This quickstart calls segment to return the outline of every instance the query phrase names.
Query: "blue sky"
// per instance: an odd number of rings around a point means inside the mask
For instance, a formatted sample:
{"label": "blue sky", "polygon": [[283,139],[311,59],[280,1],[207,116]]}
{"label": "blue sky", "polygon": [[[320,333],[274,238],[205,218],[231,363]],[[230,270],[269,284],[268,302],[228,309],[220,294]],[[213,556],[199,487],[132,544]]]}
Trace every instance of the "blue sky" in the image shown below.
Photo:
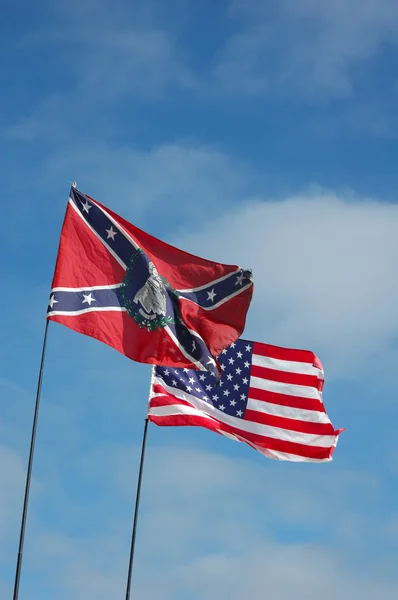
{"label": "blue sky", "polygon": [[[398,478],[396,371],[398,362],[397,199],[398,6],[394,0],[234,0],[227,2],[94,0],[4,2],[0,26],[2,51],[0,118],[3,227],[1,231],[3,295],[0,383],[0,597],[9,598],[12,590],[33,407],[48,295],[70,183],[76,177],[79,188],[153,235],[205,257],[252,268],[257,286],[244,337],[273,344],[313,349],[321,358],[326,374],[324,401],[335,427],[346,427],[330,465],[275,463],[244,446],[199,429],[150,428],[132,590],[141,599],[211,600],[217,598],[334,599],[389,600],[397,597]],[[124,596],[140,445],[147,400],[150,366],[133,363],[98,342],[51,323],[27,529],[20,599],[103,600]]]}

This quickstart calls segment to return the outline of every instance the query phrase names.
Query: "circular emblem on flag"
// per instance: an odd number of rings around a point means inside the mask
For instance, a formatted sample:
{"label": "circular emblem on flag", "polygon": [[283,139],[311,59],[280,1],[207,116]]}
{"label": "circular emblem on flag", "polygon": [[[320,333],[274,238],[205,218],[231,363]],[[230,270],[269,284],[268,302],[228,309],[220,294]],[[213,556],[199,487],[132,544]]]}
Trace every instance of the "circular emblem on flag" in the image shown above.
{"label": "circular emblem on flag", "polygon": [[[121,285],[121,299],[128,313],[140,327],[152,331],[180,322],[177,300],[180,294],[167,281],[164,277],[160,276],[153,262],[149,260],[142,249],[136,249],[132,256]],[[177,310],[177,316],[174,315]]]}

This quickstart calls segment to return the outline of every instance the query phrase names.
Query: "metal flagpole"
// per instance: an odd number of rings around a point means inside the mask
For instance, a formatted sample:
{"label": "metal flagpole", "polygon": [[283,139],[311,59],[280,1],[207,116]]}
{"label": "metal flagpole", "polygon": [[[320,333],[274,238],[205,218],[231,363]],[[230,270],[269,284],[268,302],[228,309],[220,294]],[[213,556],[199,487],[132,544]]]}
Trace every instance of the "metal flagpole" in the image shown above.
{"label": "metal flagpole", "polygon": [[44,364],[46,345],[49,322],[46,318],[46,323],[42,349],[40,368],[38,380],[34,416],[32,430],[26,482],[20,534],[19,547],[14,586],[13,600],[18,600],[23,551],[27,513],[31,478],[32,467],[34,454],[35,442],[38,417]]}
{"label": "metal flagpole", "polygon": [[148,425],[148,418],[146,418],[145,422],[142,445],[138,480],[136,496],[134,517],[129,562],[128,574],[126,590],[126,600],[130,599],[131,580],[134,555],[135,544],[137,523],[140,498],[142,475],[144,462],[146,442],[147,431]]}

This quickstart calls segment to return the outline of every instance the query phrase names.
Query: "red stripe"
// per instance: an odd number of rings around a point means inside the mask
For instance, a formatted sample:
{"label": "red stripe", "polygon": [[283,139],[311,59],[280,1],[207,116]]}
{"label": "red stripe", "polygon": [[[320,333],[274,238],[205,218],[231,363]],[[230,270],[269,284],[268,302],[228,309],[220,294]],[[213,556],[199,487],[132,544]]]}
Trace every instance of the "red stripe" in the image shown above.
{"label": "red stripe", "polygon": [[192,407],[199,411],[193,404],[185,400],[170,395],[167,391],[162,389],[160,385],[156,385],[155,388],[159,388],[156,392],[164,395],[154,397],[150,399],[150,407],[156,407],[169,406],[179,404],[186,406]]}
{"label": "red stripe", "polygon": [[148,419],[156,424],[160,426],[198,426],[206,428],[213,431],[218,432],[221,428],[218,423],[205,416],[185,415],[184,414],[160,416],[148,414]]}
{"label": "red stripe", "polygon": [[326,412],[323,404],[321,400],[309,398],[306,398],[273,392],[252,387],[249,388],[249,398],[256,400],[267,402],[278,405],[301,409],[317,411],[325,413]]}
{"label": "red stripe", "polygon": [[262,424],[287,430],[316,435],[334,435],[335,433],[334,429],[331,423],[317,423],[305,421],[282,417],[247,409],[245,412],[244,420]]}
{"label": "red stripe", "polygon": [[263,379],[289,384],[311,387],[319,389],[321,380],[317,376],[313,375],[287,372],[260,366],[253,365],[251,371],[251,375]]}
{"label": "red stripe", "polygon": [[[157,394],[161,393],[162,394],[170,395],[168,391],[160,384],[159,383],[155,383],[152,387],[153,391]],[[152,401],[154,399],[151,399],[151,403]]]}
{"label": "red stripe", "polygon": [[218,423],[204,416],[184,415],[157,416],[153,415],[148,415],[149,420],[160,426],[200,426],[217,432],[222,431],[236,435],[242,440],[262,448],[300,456],[311,459],[325,460],[329,458],[334,450],[334,446],[326,448],[313,446],[280,440],[242,431],[234,427],[222,423]]}
{"label": "red stripe", "polygon": [[255,342],[253,346],[253,354],[255,354],[272,358],[288,361],[309,363],[321,368],[321,364],[319,360],[312,351],[284,348],[263,343]]}

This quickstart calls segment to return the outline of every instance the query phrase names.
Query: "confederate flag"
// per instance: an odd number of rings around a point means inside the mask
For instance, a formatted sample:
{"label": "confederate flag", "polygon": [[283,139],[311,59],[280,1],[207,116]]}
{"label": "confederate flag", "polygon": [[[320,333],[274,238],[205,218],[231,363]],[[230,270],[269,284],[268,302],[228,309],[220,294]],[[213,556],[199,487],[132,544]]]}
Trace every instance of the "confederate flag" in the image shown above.
{"label": "confederate flag", "polygon": [[169,245],[144,232],[72,186],[63,225],[48,309],[48,318],[86,335],[93,337],[111,346],[133,360],[152,364],[213,371],[218,369],[214,358],[242,334],[253,290],[251,272],[235,266],[212,262],[187,253]]}

